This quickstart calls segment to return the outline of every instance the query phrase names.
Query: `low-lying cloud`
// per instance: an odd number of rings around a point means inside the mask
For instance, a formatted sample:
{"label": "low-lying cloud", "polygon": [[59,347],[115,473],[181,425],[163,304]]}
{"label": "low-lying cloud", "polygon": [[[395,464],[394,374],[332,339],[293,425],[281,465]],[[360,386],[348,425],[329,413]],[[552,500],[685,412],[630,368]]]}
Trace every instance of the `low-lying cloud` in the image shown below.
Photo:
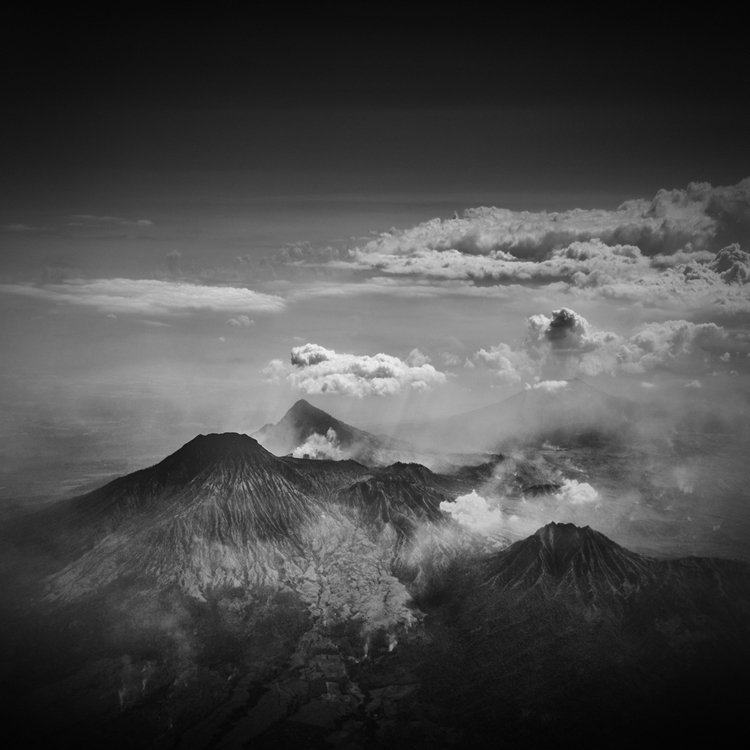
{"label": "low-lying cloud", "polygon": [[279,360],[272,360],[263,371],[269,382],[280,382],[284,380],[297,390],[307,394],[329,394],[362,397],[372,395],[381,396],[394,395],[408,389],[420,391],[445,383],[448,377],[423,360],[423,355],[413,350],[406,362],[397,357],[381,353],[372,356],[339,353],[309,342],[303,346],[294,347],[291,352],[291,369]]}
{"label": "low-lying cloud", "polygon": [[293,457],[298,458],[324,459],[341,460],[345,457],[343,452],[340,447],[340,442],[334,429],[330,427],[325,435],[314,433],[301,445],[296,448],[292,453]]}
{"label": "low-lying cloud", "polygon": [[260,293],[245,288],[201,285],[182,282],[145,279],[139,280],[117,279],[70,280],[57,284],[31,285],[18,284],[10,285],[0,285],[0,292],[23,295],[57,303],[66,303],[94,308],[107,313],[126,314],[140,314],[157,316],[189,314],[204,310],[229,313],[240,312],[281,312],[285,307],[285,302],[281,297]]}
{"label": "low-lying cloud", "polygon": [[457,497],[454,501],[442,501],[439,506],[441,510],[449,514],[461,525],[469,530],[486,534],[490,534],[494,531],[501,531],[503,524],[502,512],[498,508],[490,509],[488,501],[474,490],[469,494]]}

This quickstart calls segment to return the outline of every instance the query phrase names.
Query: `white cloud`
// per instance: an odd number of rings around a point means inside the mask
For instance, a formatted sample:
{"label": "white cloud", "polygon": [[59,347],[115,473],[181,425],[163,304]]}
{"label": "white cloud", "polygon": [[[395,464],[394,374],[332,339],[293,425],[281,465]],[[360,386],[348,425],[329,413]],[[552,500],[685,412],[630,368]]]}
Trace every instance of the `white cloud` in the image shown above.
{"label": "white cloud", "polygon": [[430,357],[424,354],[417,348],[415,348],[410,352],[405,361],[408,365],[417,367],[430,362]]}
{"label": "white cloud", "polygon": [[0,285],[0,292],[24,295],[52,302],[67,303],[91,307],[107,312],[155,315],[183,315],[205,310],[220,312],[279,312],[285,308],[285,301],[279,297],[260,293],[244,288],[211,286],[169,281],[118,279],[100,279],[96,280],[71,280],[56,284],[34,285]]}
{"label": "white cloud", "polygon": [[277,384],[283,382],[287,375],[287,368],[282,360],[278,359],[272,359],[261,371],[265,381],[270,383]]}
{"label": "white cloud", "polygon": [[361,397],[368,395],[395,395],[405,389],[426,390],[433,386],[445,383],[448,377],[429,364],[411,364],[393,356],[380,353],[373,356],[338,353],[315,344],[310,343],[291,349],[291,368],[287,368],[278,360],[272,360],[263,371],[268,381],[279,382],[283,376],[294,388],[308,394],[323,394],[350,395]]}
{"label": "white cloud", "polygon": [[251,319],[245,315],[239,315],[233,318],[232,318],[227,321],[228,324],[234,327],[247,327],[255,325],[255,321]]}
{"label": "white cloud", "polygon": [[568,381],[562,380],[563,381],[546,380],[532,384],[526,384],[526,389],[535,390],[542,390],[548,393],[555,393],[568,388]]}
{"label": "white cloud", "polygon": [[550,213],[519,212],[503,209],[482,207],[465,211],[463,217],[445,221],[434,219],[407,230],[392,230],[382,234],[355,251],[355,256],[418,256],[420,251],[456,252],[466,256],[485,256],[497,259],[542,261],[561,248],[597,240],[607,246],[635,246],[645,255],[669,254],[681,250],[718,250],[721,245],[744,238],[750,222],[750,177],[733,186],[714,188],[707,183],[692,183],[684,190],[660,190],[653,200],[629,200],[615,211],[599,210],[576,210]]}
{"label": "white cloud", "polygon": [[576,505],[580,505],[592,503],[600,500],[600,495],[594,487],[587,483],[578,481],[574,479],[571,480],[565,479],[561,488],[554,496],[558,502]]}
{"label": "white cloud", "polygon": [[501,530],[503,525],[503,516],[500,509],[490,509],[486,499],[473,490],[470,494],[457,497],[454,501],[442,501],[439,506],[441,510],[449,514],[461,525],[472,531],[488,534]]}
{"label": "white cloud", "polygon": [[658,368],[676,371],[684,370],[689,371],[694,368],[704,369],[720,360],[733,340],[724,328],[713,323],[697,324],[683,320],[673,320],[662,323],[653,323],[643,326],[618,347],[617,354],[620,369],[626,372],[639,373]]}
{"label": "white cloud", "polygon": [[[516,211],[485,207],[466,210],[462,217],[449,220],[434,219],[404,230],[391,229],[346,251],[327,253],[298,245],[287,253],[289,263],[324,263],[330,269],[367,271],[381,276],[377,284],[361,280],[351,286],[373,292],[414,295],[430,294],[425,289],[453,285],[559,285],[584,298],[609,299],[696,309],[722,304],[725,312],[750,311],[748,296],[739,288],[750,280],[750,255],[740,246],[750,244],[750,177],[733,186],[715,188],[706,183],[692,183],[684,190],[660,190],[652,200],[629,200],[616,210],[573,210],[553,213]],[[385,285],[382,277],[411,278],[424,285]],[[306,294],[347,293],[318,285]]]}
{"label": "white cloud", "polygon": [[489,369],[500,382],[507,385],[513,385],[536,376],[538,369],[537,363],[524,351],[516,351],[503,342],[488,349],[481,349],[474,354],[471,360],[467,360],[466,365],[473,368],[475,362]]}
{"label": "white cloud", "polygon": [[330,427],[325,436],[320,434],[314,433],[300,446],[295,449],[292,454],[295,458],[330,459],[335,460],[340,460],[344,458],[344,454],[340,447],[340,442],[336,432]]}
{"label": "white cloud", "polygon": [[[567,307],[552,312],[551,318],[541,314],[527,318],[527,335],[516,350],[504,342],[475,352],[468,362],[491,371],[496,378],[506,384],[526,383],[528,387],[552,390],[555,384],[579,375],[592,376],[603,374],[639,374],[658,369],[684,374],[703,372],[742,357],[748,351],[748,342],[741,331],[731,332],[714,323],[697,324],[684,320],[672,320],[640,326],[628,336],[598,330],[579,314]],[[545,380],[530,385],[541,377]]]}

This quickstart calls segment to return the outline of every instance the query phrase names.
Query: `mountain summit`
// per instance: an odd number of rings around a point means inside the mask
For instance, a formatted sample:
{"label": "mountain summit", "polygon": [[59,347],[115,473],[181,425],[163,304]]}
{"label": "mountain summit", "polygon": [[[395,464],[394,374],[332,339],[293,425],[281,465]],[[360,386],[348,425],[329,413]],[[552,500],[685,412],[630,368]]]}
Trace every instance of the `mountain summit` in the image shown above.
{"label": "mountain summit", "polygon": [[399,459],[403,453],[411,457],[415,452],[415,448],[408,443],[385,436],[375,435],[341,421],[301,398],[286,413],[278,423],[266,425],[252,435],[267,449],[277,455],[286,455],[293,452],[301,457],[306,457],[350,458],[369,464],[388,464]]}
{"label": "mountain summit", "polygon": [[606,591],[624,593],[647,584],[653,577],[654,561],[625,549],[604,535],[587,526],[582,528],[570,523],[553,523],[545,525],[528,538],[517,542],[495,556],[488,566],[487,575],[495,585],[504,588],[527,588],[538,585],[545,589],[554,589],[564,585],[589,593]]}

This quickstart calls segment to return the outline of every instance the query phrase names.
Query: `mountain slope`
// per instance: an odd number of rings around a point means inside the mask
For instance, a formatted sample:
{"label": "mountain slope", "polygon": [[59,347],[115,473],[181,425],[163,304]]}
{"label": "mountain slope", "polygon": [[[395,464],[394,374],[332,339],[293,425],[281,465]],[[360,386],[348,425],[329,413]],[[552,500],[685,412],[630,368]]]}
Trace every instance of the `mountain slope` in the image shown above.
{"label": "mountain slope", "polygon": [[495,556],[487,565],[485,574],[489,583],[494,587],[520,590],[542,585],[549,594],[561,587],[571,587],[589,595],[604,592],[625,595],[635,589],[644,587],[656,578],[658,563],[622,548],[602,534],[587,526],[583,528],[567,523],[549,523],[527,538],[517,542]]}

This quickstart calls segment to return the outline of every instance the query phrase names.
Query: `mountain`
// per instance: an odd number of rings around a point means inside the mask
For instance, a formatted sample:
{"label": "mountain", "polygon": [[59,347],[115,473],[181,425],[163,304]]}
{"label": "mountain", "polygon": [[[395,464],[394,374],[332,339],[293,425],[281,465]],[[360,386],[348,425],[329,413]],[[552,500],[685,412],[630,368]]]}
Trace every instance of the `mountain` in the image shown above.
{"label": "mountain", "polygon": [[392,523],[401,535],[412,535],[420,521],[440,522],[443,518],[440,503],[454,497],[456,493],[447,494],[440,478],[428,469],[418,464],[397,463],[378,470],[370,476],[363,477],[339,489],[332,498],[337,502],[347,508],[356,508],[364,518],[371,522]]}
{"label": "mountain", "polygon": [[[505,548],[463,528],[439,506],[480,486],[513,491],[519,509],[558,476],[546,462],[496,455],[483,465],[438,473],[412,461],[370,467],[356,461],[275,456],[250,436],[231,433],[199,436],[159,463],[110,482],[102,488],[31,513],[4,527],[4,539],[16,543],[15,578],[1,568],[2,688],[13,697],[11,713],[28,744],[86,747],[305,748],[342,747],[533,747],[563,736],[581,747],[613,746],[639,737],[647,723],[671,729],[680,720],[698,737],[699,729],[679,714],[682,706],[699,722],[701,706],[728,723],[727,707],[741,706],[746,696],[733,682],[750,666],[750,565],[708,558],[657,559],[636,554],[589,526],[552,522]],[[335,431],[341,424],[301,406],[297,411],[312,417],[307,424]],[[44,570],[25,564],[44,551]]]}
{"label": "mountain", "polygon": [[278,455],[293,453],[298,457],[325,458],[348,458],[369,464],[384,464],[396,459],[391,456],[404,452],[415,453],[415,448],[408,443],[385,436],[377,436],[347,424],[301,399],[292,406],[277,424],[267,424],[252,435],[268,450]]}
{"label": "mountain", "polygon": [[468,452],[458,445],[452,451],[434,450],[427,445],[428,440],[418,444],[386,435],[375,435],[347,424],[302,399],[297,401],[276,424],[267,424],[251,435],[265,448],[278,456],[340,461],[346,459],[353,460],[370,467],[385,467],[399,462],[408,463],[419,463],[439,472],[452,472],[460,466],[477,466],[485,463],[493,457],[484,453]]}
{"label": "mountain", "polygon": [[427,657],[422,672],[425,700],[450,723],[470,728],[464,738],[469,747],[496,747],[499,732],[509,747],[535,747],[561,736],[581,747],[630,747],[640,736],[654,742],[726,738],[748,693],[743,674],[750,664],[750,565],[711,558],[652,559],[631,552],[591,528],[552,523],[503,550],[488,555],[457,559],[453,567],[439,572],[424,587],[421,605],[429,610],[433,642],[452,644],[440,657]]}
{"label": "mountain", "polygon": [[562,587],[573,588],[588,595],[595,595],[604,592],[622,594],[647,586],[656,576],[658,563],[623,548],[602,534],[588,527],[581,528],[573,524],[552,522],[543,527],[527,538],[517,542],[498,554],[487,564],[486,577],[492,586],[507,589],[526,589],[542,585],[547,593],[553,593]]}
{"label": "mountain", "polygon": [[577,378],[570,380],[530,387],[500,402],[468,412],[423,423],[402,425],[396,432],[399,437],[426,445],[436,450],[495,451],[508,445],[551,442],[566,445],[596,445],[622,437],[622,432],[630,427],[638,412],[638,407],[634,402],[607,394]]}

